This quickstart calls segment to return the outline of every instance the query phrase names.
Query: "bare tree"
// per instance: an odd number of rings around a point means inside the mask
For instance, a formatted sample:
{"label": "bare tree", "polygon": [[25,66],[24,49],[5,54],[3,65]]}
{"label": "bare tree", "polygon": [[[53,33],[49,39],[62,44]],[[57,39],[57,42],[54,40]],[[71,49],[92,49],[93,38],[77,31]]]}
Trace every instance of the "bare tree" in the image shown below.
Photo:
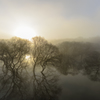
{"label": "bare tree", "polygon": [[42,73],[48,64],[49,66],[50,64],[53,65],[57,62],[59,61],[60,57],[59,51],[57,47],[47,42],[44,38],[40,37],[35,37],[31,40],[33,40],[32,43],[32,53],[33,67],[33,73],[35,71],[35,67],[38,65],[41,65],[42,69]]}
{"label": "bare tree", "polygon": [[[10,79],[12,84],[11,85],[8,89],[7,92],[4,97],[5,97],[9,94],[6,94],[10,92],[8,91],[11,91],[12,88],[17,87],[21,93],[21,91],[19,87],[19,83],[21,86],[21,82],[23,79],[23,73],[22,73],[25,68],[27,67],[28,63],[26,59],[25,60],[26,56],[27,55],[28,55],[30,51],[30,42],[27,40],[15,37],[9,40],[4,40],[0,41],[0,60],[2,64],[2,70],[4,77],[3,76],[1,80],[5,78],[7,75],[8,79],[9,79]],[[10,80],[6,80],[8,81]]]}

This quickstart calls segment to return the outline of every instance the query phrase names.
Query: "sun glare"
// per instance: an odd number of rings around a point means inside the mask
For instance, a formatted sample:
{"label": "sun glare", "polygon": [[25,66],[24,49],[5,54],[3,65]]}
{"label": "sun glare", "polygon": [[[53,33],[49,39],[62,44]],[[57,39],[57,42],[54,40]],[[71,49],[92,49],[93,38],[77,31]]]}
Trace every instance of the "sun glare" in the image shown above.
{"label": "sun glare", "polygon": [[30,56],[28,54],[25,58],[25,59],[29,60],[30,58]]}
{"label": "sun glare", "polygon": [[37,36],[36,32],[30,27],[26,26],[18,26],[20,27],[16,28],[14,32],[14,36],[15,36],[25,39],[31,40],[31,38]]}

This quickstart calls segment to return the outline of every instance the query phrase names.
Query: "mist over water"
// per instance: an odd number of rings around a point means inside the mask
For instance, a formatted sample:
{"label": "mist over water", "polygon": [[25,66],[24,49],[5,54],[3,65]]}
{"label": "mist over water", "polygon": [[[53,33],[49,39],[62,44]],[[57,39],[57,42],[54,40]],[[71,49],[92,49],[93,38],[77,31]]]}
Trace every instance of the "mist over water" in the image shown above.
{"label": "mist over water", "polygon": [[0,0],[0,100],[100,100],[100,27],[100,0]]}
{"label": "mist over water", "polygon": [[48,41],[41,37],[34,37],[32,42],[25,39],[22,39],[17,37],[13,37],[13,38],[6,40],[5,39],[0,41],[0,100],[67,100],[65,99],[72,100],[99,100],[100,98],[99,91],[100,93],[100,46],[99,48],[100,43],[98,42],[97,38],[87,42],[87,41],[81,42],[83,41],[67,41],[69,40],[60,41],[56,43],[55,42],[49,43]]}

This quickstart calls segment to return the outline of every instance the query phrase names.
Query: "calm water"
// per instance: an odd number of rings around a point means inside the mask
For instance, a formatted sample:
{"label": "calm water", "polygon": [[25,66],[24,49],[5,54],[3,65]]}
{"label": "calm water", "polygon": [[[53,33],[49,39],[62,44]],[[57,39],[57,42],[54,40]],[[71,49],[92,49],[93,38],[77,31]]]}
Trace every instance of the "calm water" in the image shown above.
{"label": "calm water", "polygon": [[77,75],[66,75],[68,76],[61,75],[60,78],[60,84],[62,88],[62,92],[60,98],[60,100],[100,100],[100,82],[92,81],[86,76],[85,76],[80,73]]}
{"label": "calm water", "polygon": [[54,68],[50,68],[45,70],[44,73],[41,73],[40,70],[42,69],[38,68],[36,72],[34,77],[33,78],[31,74],[26,74],[26,72],[22,75],[21,76],[17,76],[15,77],[10,74],[5,76],[3,76],[1,72],[0,76],[1,79],[0,84],[0,100],[100,100],[100,88],[99,75],[97,75],[91,72],[93,74],[87,74],[85,70],[78,70],[80,71],[74,70],[72,74],[71,71],[65,75],[63,74],[62,74]]}

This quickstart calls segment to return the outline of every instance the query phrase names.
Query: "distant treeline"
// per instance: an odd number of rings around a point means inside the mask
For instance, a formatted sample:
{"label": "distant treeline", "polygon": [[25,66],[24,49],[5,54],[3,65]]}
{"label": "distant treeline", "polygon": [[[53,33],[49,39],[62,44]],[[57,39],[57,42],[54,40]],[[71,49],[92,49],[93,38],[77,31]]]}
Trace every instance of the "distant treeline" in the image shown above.
{"label": "distant treeline", "polygon": [[92,43],[86,42],[88,43],[82,42],[63,42],[57,45],[57,47],[58,47],[61,54],[62,54],[62,57],[61,66],[56,68],[60,71],[58,72],[60,72],[65,75],[71,74],[74,75],[78,74],[81,71],[81,69],[84,75],[88,75],[88,77],[92,80],[96,81],[100,81],[100,48],[99,43],[95,44],[97,43]]}

